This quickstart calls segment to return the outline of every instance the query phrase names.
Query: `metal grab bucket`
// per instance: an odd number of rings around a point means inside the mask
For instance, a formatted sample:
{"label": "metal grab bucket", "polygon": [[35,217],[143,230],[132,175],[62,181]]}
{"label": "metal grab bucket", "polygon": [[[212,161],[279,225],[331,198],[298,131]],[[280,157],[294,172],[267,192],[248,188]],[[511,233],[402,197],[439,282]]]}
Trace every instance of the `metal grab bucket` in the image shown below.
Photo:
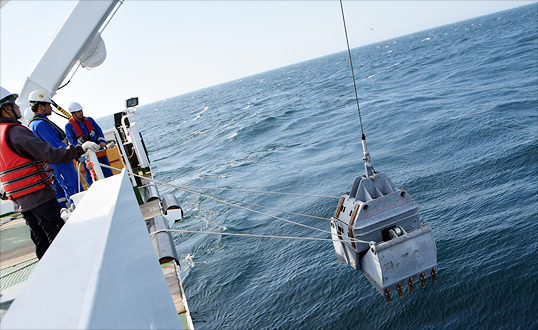
{"label": "metal grab bucket", "polygon": [[414,282],[420,281],[423,287],[425,284],[424,279],[432,275],[435,282],[436,278],[437,266],[437,258],[436,247],[432,231],[428,222],[425,222],[421,227],[413,231],[379,244],[371,243],[370,248],[361,260],[361,270],[364,274],[381,294],[387,297],[390,302],[390,292],[394,291],[398,291],[400,298],[402,295],[402,288],[408,285],[412,293],[414,289]]}

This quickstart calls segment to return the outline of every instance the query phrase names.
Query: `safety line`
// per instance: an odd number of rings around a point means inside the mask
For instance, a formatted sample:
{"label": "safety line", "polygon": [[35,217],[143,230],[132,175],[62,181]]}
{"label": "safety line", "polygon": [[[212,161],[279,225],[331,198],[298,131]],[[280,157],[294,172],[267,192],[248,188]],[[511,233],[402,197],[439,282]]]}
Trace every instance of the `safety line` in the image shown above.
{"label": "safety line", "polygon": [[77,185],[77,189],[80,194],[81,191],[81,184],[80,180],[81,176],[80,165],[81,167],[81,162],[77,162],[77,175],[78,173],[77,178],[78,178]]}
{"label": "safety line", "polygon": [[[188,186],[183,186],[175,185],[159,181],[155,179],[142,176],[130,172],[128,173],[140,178],[158,183],[159,184],[184,191],[190,193],[205,197],[227,204],[231,205],[264,215],[269,216],[274,218],[292,223],[309,228],[313,228],[316,230],[324,231],[323,230],[305,225],[281,218],[277,217],[250,209],[242,207],[232,203],[228,203],[220,199],[230,200],[230,201],[267,209],[279,212],[302,216],[307,217],[324,220],[332,220],[327,218],[304,214],[287,211],[251,203],[246,202],[225,197],[207,193],[204,193],[187,188]],[[119,171],[118,169],[113,167],[102,164],[100,164],[101,166]]]}
{"label": "safety line", "polygon": [[253,190],[238,189],[224,188],[207,187],[185,186],[181,186],[183,187],[193,189],[203,189],[224,190],[232,191],[245,192],[257,193],[272,194],[289,195],[298,196],[309,197],[330,198],[338,199],[341,197],[335,196],[318,195],[306,194],[289,193],[281,192],[257,191]]}
{"label": "safety line", "polygon": [[[150,236],[165,232],[193,233],[196,234],[207,234],[227,236],[257,237],[260,238],[269,238],[292,239],[300,240],[323,241],[329,241],[345,242],[345,241],[338,239],[317,238],[307,237],[282,236],[269,235],[247,234],[210,232],[204,231],[187,230],[175,229],[162,229],[150,233]],[[376,242],[364,241],[360,240],[352,239],[353,242],[366,243],[374,243]]]}
{"label": "safety line", "polygon": [[[178,189],[190,193],[212,199],[216,201],[250,211],[256,213],[280,220],[293,224],[318,231],[332,235],[332,232],[306,225],[258,211],[235,204],[213,197],[214,195],[199,192],[179,186],[174,185],[151,178],[148,178],[131,172],[127,172],[131,175],[166,186]],[[242,234],[220,233],[211,232],[189,231],[183,230],[183,232],[214,234],[237,236],[253,236],[250,234]],[[313,240],[339,241],[346,242],[342,240],[327,239],[311,238],[296,238],[294,239]],[[368,244],[372,242],[347,237],[351,242],[364,243]],[[254,237],[284,238],[289,238],[282,236],[274,236],[254,235]],[[174,230],[170,229],[166,230],[163,229],[152,233],[153,234],[166,231],[176,231],[181,232],[181,230]],[[100,164],[101,166],[119,171],[119,169],[103,164]]]}
{"label": "safety line", "polygon": [[246,202],[234,199],[221,196],[207,193],[202,193],[206,195],[228,200],[232,202],[241,203],[247,205],[263,208],[279,212],[291,214],[301,216],[307,217],[324,220],[332,220],[329,218],[321,217],[310,215],[304,214],[288,211],[278,209],[256,204]]}
{"label": "safety line", "polygon": [[239,205],[235,204],[209,196],[206,194],[201,193],[188,189],[180,189],[182,190],[190,193],[209,198],[222,203],[240,208],[249,211],[262,215],[287,222],[293,224],[307,228],[325,233],[327,233],[332,234],[330,233],[332,232],[321,229],[307,225],[296,222],[266,213],[247,208]]}
{"label": "safety line", "polygon": [[[204,197],[229,205],[233,206],[252,212],[272,218],[293,224],[307,228],[325,233],[331,234],[331,232],[326,230],[321,229],[300,223],[262,212],[248,208],[220,199],[224,197],[198,192],[191,189],[186,188],[179,186],[174,185],[160,181],[155,179],[142,176],[130,172],[128,173],[140,178],[158,183],[159,184],[177,189],[193,194]],[[99,165],[112,169],[112,167],[102,164]],[[236,202],[243,203],[245,202],[238,201]],[[266,208],[268,207],[260,206],[259,207]],[[119,169],[113,168],[117,170]]]}
{"label": "safety line", "polygon": [[[241,189],[226,188],[218,187],[210,187],[188,186],[183,186],[175,185],[172,187],[176,188],[199,189],[218,190],[235,191],[241,192],[260,193],[269,194],[290,195],[297,196],[310,197],[327,198],[340,199],[339,196],[315,195],[311,194],[301,194],[293,193],[279,192],[261,191]],[[116,171],[121,172],[119,169],[105,165],[101,164],[104,167],[112,169]],[[147,180],[148,178],[129,172],[129,173],[139,177]],[[158,183],[162,184],[163,183],[153,179],[152,180]]]}

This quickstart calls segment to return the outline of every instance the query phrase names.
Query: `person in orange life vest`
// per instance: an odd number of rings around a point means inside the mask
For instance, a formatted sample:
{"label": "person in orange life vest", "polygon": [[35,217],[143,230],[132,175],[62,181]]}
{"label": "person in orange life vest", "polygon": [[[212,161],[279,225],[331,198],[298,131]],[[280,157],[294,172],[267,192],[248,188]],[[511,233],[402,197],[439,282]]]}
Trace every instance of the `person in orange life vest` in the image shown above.
{"label": "person in orange life vest", "polygon": [[1,192],[2,199],[10,199],[13,203],[13,211],[21,213],[30,229],[31,237],[34,243],[37,256],[40,260],[62,227],[64,223],[60,213],[61,207],[55,197],[57,192],[52,184],[53,172],[46,163],[64,163],[80,157],[89,149],[98,150],[98,146],[94,143],[81,146],[74,146],[55,148],[40,139],[18,121],[21,117],[20,108],[15,102],[18,96],[0,86],[0,179],[4,191]]}
{"label": "person in orange life vest", "polygon": [[[48,92],[41,90],[35,90],[30,93],[28,98],[31,108],[34,113],[28,122],[28,126],[34,134],[43,141],[48,142],[54,148],[67,147],[69,143],[62,129],[53,122],[46,118],[51,115],[52,111],[51,105],[52,101]],[[57,193],[56,197],[62,207],[66,207],[66,200],[83,189],[82,185],[79,185],[79,179],[78,174],[72,162],[69,161],[63,164],[51,164],[50,167],[54,170],[55,176],[53,182],[56,188]]]}
{"label": "person in orange life vest", "polygon": [[[71,144],[76,145],[81,145],[88,140],[96,143],[102,148],[106,148],[106,144],[103,132],[96,122],[90,117],[84,117],[83,108],[78,102],[71,102],[69,105],[69,110],[73,117],[69,119],[69,121],[65,126],[65,130],[67,137]],[[97,153],[99,163],[106,165],[109,165],[109,161],[106,155],[106,151],[103,150],[102,153]],[[82,163],[86,172],[87,185],[90,186],[93,182],[90,171],[89,172],[86,165],[84,161]],[[109,177],[113,175],[112,170],[108,168],[101,167],[104,176]]]}

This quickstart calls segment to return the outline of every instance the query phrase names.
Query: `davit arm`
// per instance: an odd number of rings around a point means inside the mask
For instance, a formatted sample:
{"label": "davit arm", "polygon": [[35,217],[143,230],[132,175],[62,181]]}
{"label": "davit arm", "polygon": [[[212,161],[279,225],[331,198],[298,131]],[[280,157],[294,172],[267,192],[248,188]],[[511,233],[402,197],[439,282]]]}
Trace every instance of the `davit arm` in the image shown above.
{"label": "davit arm", "polygon": [[[119,4],[119,0],[102,0],[100,1],[79,1],[66,21],[58,32],[45,53],[30,76],[26,80],[17,102],[22,109],[27,109],[29,105],[28,100],[29,93],[37,89],[47,90],[53,96],[61,84],[79,60],[83,66],[93,67],[101,64],[106,56],[106,51],[99,30],[113,10]],[[28,120],[25,110],[23,122]]]}

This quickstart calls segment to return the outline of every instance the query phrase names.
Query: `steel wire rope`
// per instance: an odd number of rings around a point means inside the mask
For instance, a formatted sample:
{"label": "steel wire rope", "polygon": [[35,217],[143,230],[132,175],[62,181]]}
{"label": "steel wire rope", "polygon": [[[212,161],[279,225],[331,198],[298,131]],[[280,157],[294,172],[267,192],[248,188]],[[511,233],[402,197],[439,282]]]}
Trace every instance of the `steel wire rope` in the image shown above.
{"label": "steel wire rope", "polygon": [[329,198],[340,199],[340,197],[336,196],[317,195],[309,194],[302,194],[292,193],[280,192],[258,191],[254,190],[238,189],[229,188],[209,187],[208,187],[186,186],[179,186],[184,188],[193,189],[200,189],[219,190],[236,191],[241,192],[258,193],[271,194],[288,195],[297,196],[310,197]]}
{"label": "steel wire rope", "polygon": [[[226,233],[222,232],[198,231],[194,230],[174,229],[162,229],[149,233],[150,237],[160,233],[167,232],[191,233],[198,234],[222,235],[231,236],[257,237],[264,238],[270,238],[293,239],[302,240],[325,241],[329,241],[346,243],[346,241],[342,239],[335,239],[307,237],[283,236],[270,235],[250,234]],[[376,241],[366,241],[347,237],[350,242],[372,244],[376,244]],[[411,218],[409,216],[403,219]]]}
{"label": "steel wire rope", "polygon": [[318,231],[331,234],[331,233],[332,232],[321,229],[307,225],[303,224],[290,220],[286,219],[266,213],[255,210],[241,206],[240,205],[225,201],[218,198],[212,197],[207,194],[196,192],[188,189],[182,190],[184,191],[201,196],[203,196],[225,204],[230,205],[249,211],[259,214],[263,215],[279,220],[283,221],[300,226]]}
{"label": "steel wire rope", "polygon": [[[275,209],[263,206],[240,201],[224,197],[206,193],[195,191],[191,189],[176,185],[171,184],[157,180],[152,178],[152,179],[129,172],[129,174],[133,175],[140,178],[151,181],[166,186],[181,190],[186,192],[200,196],[206,197],[215,201],[230,205],[263,215],[291,223],[301,226],[319,231],[330,234],[330,232],[325,230],[299,223],[279,217],[275,216],[262,212],[251,209],[223,200],[224,199],[232,200],[232,201],[245,204],[287,213],[310,217],[314,217],[316,216],[313,216],[302,214],[286,211]],[[118,171],[116,168],[102,164],[99,165],[107,168],[114,169]],[[324,220],[331,220],[326,218],[316,217]]]}
{"label": "steel wire rope", "polygon": [[[214,198],[203,193],[188,190],[188,189],[185,190],[181,189],[181,190],[201,196],[205,196],[218,202],[220,202],[263,215],[280,220],[296,225],[311,229],[332,235],[333,234],[329,231],[310,226],[272,215],[237,205],[223,200],[219,200],[220,196],[216,196],[219,198]],[[221,234],[225,235],[248,236],[260,237],[279,238],[288,238],[290,237],[278,236],[269,236],[250,234],[237,234],[223,233]],[[371,244],[369,243],[376,243],[373,241],[367,241],[361,240],[354,238],[347,237],[351,242]],[[317,238],[313,240],[339,241],[346,242],[341,239],[319,239]],[[197,231],[182,230],[183,232],[202,233],[202,232]],[[221,233],[211,232],[203,232],[207,234],[215,234],[219,235]],[[414,215],[411,215],[404,218],[403,220],[408,219]],[[308,238],[301,238],[295,237],[295,239],[310,239]],[[172,231],[176,231],[180,232],[180,230],[169,230]],[[282,211],[286,213],[290,213],[291,212]],[[239,201],[237,202],[244,203]]]}
{"label": "steel wire rope", "polygon": [[[339,199],[342,197],[334,196],[318,195],[306,194],[302,194],[279,192],[261,191],[241,189],[226,188],[214,187],[209,187],[187,186],[175,185],[167,183],[154,179],[149,179],[146,177],[135,174],[131,172],[127,172],[131,175],[137,176],[137,177],[148,180],[180,190],[185,189],[197,189],[220,190],[232,191],[245,192],[255,193],[274,194],[287,195],[308,197],[329,198]],[[114,167],[108,166],[103,164],[99,164],[102,166],[119,172],[120,170]],[[313,216],[302,214],[296,214],[299,215],[327,220],[327,218]],[[290,213],[292,212],[289,212],[275,209],[275,210]],[[255,206],[264,207],[257,205]]]}
{"label": "steel wire rope", "polygon": [[[175,185],[160,181],[152,178],[148,178],[131,172],[127,172],[131,175],[166,186],[181,190],[186,192],[200,196],[206,197],[213,200],[229,205],[237,207],[255,213],[286,222],[300,226],[332,235],[331,231],[328,231],[314,227],[303,224],[286,219],[266,213],[251,209],[223,200],[219,199],[222,196],[218,196],[218,198],[214,197],[215,195],[194,191],[190,189]],[[360,240],[353,238],[349,238],[351,242],[366,243],[370,243],[370,241],[366,241]],[[119,169],[109,166],[100,163],[101,166],[119,171]],[[286,210],[282,212],[289,213]],[[327,240],[333,240],[331,239],[324,239]],[[239,201],[237,202],[244,203]]]}
{"label": "steel wire rope", "polygon": [[[325,233],[332,235],[331,231],[328,231],[314,227],[303,224],[275,216],[262,212],[251,209],[235,204],[214,198],[206,195],[207,194],[181,189],[184,191],[195,194],[200,196],[204,196],[217,201],[256,213],[280,220],[293,224]],[[361,240],[354,238],[347,237],[351,242],[371,244],[369,243],[376,243],[373,241],[367,241]],[[255,237],[283,238],[287,238],[289,237],[277,236],[271,236],[257,235],[251,234]],[[338,241],[345,242],[344,240],[338,239],[314,239],[317,240]],[[233,234],[225,233],[225,235],[250,236],[250,234]],[[202,233],[202,232],[194,231],[182,230],[185,232]],[[210,232],[203,232],[208,234],[220,234],[222,233]],[[414,215],[410,215],[402,219],[404,220],[409,218]],[[295,237],[295,239],[309,239],[307,238],[301,238]],[[290,213],[291,212],[282,211],[286,213]],[[177,231],[175,230],[169,230],[172,231]]]}
{"label": "steel wire rope", "polygon": [[302,216],[307,217],[324,220],[330,220],[332,219],[328,218],[321,217],[305,214],[288,211],[278,209],[256,204],[246,202],[230,198],[212,194],[206,193],[202,193],[213,197],[225,199],[230,201],[233,202],[241,203],[247,205],[263,208],[279,212],[285,213]]}
{"label": "steel wire rope", "polygon": [[359,115],[360,125],[361,129],[362,139],[365,140],[365,136],[364,134],[362,120],[359,103],[357,89],[355,80],[353,67],[352,60],[348,38],[347,29],[346,25],[342,0],[340,0],[340,4],[345,34],[348,53],[350,64],[354,89],[356,100],[357,107]]}
{"label": "steel wire rope", "polygon": [[[208,234],[228,236],[237,236],[250,237],[269,238],[292,239],[301,240],[324,241],[330,241],[345,242],[345,241],[338,239],[319,238],[311,237],[282,236],[272,235],[247,234],[231,233],[215,232],[197,231],[193,230],[171,229],[161,229],[150,233],[150,237],[160,233],[167,232],[191,233],[200,234]],[[354,242],[365,243],[372,243],[368,241],[353,240]]]}

